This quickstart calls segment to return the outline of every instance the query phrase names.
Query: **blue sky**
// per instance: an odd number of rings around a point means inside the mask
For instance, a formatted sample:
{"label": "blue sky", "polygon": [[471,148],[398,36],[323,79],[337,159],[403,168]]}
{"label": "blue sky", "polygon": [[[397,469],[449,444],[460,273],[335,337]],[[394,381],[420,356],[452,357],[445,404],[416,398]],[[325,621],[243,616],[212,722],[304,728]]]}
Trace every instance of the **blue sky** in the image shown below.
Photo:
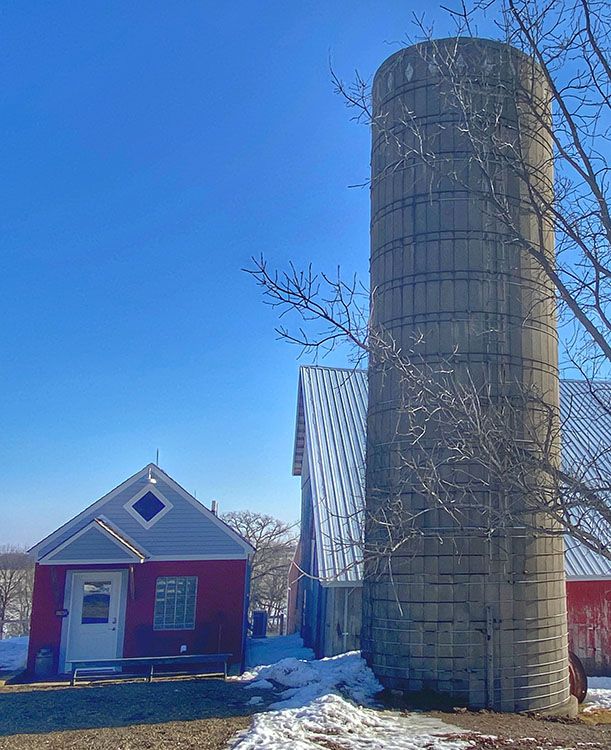
{"label": "blue sky", "polygon": [[369,208],[367,190],[347,187],[368,177],[369,133],[354,123],[331,87],[328,58],[348,79],[355,67],[369,77],[407,31],[411,14],[429,3],[330,1],[302,2],[54,2],[5,3],[0,11],[0,110],[2,114],[0,206],[0,390],[1,438],[0,543],[31,544],[160,454],[160,466],[204,502],[217,497],[222,510],[252,508],[290,520],[299,517],[299,481],[290,475],[299,352],[274,337],[275,316],[241,268],[262,251],[276,267],[292,261],[331,271],[338,266],[367,275]]}

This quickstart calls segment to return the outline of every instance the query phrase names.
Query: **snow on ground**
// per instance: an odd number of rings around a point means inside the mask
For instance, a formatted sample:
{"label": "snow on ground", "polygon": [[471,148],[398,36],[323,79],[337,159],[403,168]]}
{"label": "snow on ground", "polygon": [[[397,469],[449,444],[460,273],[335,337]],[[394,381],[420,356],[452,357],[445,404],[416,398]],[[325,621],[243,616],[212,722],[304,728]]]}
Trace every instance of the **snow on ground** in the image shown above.
{"label": "snow on ground", "polygon": [[243,680],[252,680],[250,688],[271,688],[274,683],[280,687],[279,699],[270,708],[297,708],[322,696],[335,693],[340,694],[358,703],[368,704],[373,702],[375,694],[382,690],[381,686],[358,652],[351,652],[337,656],[314,661],[307,661],[293,657],[284,658],[274,664],[257,667],[241,676]]}
{"label": "snow on ground", "polygon": [[451,736],[462,731],[440,721],[417,714],[405,715],[388,711],[377,711],[357,706],[337,695],[328,694],[300,707],[268,712],[256,715],[251,728],[236,737],[232,750],[318,750],[331,747],[341,750],[426,750],[460,750],[471,747],[474,743]]}
{"label": "snow on ground", "polygon": [[292,635],[270,637],[264,638],[248,638],[246,652],[246,665],[248,669],[262,665],[269,665],[288,657],[293,657],[307,661],[314,659],[314,652],[303,645],[303,639],[297,634]]}
{"label": "snow on ground", "polygon": [[251,649],[247,658],[252,668],[238,679],[251,682],[246,688],[259,689],[278,689],[277,701],[270,706],[270,711],[255,716],[251,727],[234,740],[233,750],[312,750],[331,747],[344,750],[459,750],[469,747],[474,743],[456,737],[462,730],[421,714],[402,714],[391,711],[373,710],[376,695],[382,687],[357,651],[314,661],[312,652],[304,647],[298,635],[254,641],[258,650],[255,657]]}
{"label": "snow on ground", "polygon": [[28,640],[28,636],[17,637],[0,640],[0,672],[5,671],[18,671],[25,668],[27,656]]}
{"label": "snow on ground", "polygon": [[586,699],[583,710],[587,712],[603,708],[611,710],[611,677],[588,677],[588,690]]}

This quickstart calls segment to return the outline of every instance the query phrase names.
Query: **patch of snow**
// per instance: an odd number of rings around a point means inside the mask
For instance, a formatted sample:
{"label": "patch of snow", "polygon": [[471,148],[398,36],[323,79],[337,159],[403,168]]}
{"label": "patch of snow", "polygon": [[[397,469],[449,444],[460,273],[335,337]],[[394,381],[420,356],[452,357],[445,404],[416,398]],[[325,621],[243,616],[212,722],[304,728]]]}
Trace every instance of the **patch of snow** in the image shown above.
{"label": "patch of snow", "polygon": [[245,686],[245,689],[272,689],[275,685],[267,680],[256,680]]}
{"label": "patch of snow", "polygon": [[15,672],[24,669],[26,665],[28,644],[29,639],[26,635],[22,637],[16,637],[0,640],[0,671],[6,671]]}
{"label": "patch of snow", "polygon": [[[379,710],[354,704],[373,705],[377,694],[382,687],[357,651],[319,660],[313,660],[313,653],[304,647],[299,635],[250,641],[246,657],[250,670],[237,679],[251,682],[245,687],[256,689],[278,689],[277,701],[270,706],[271,711],[255,715],[252,726],[236,737],[232,750],[318,750],[332,747],[336,750],[464,750],[474,745],[463,730],[421,714],[405,714],[395,711]],[[263,701],[259,695],[249,700],[251,706]]]}
{"label": "patch of snow", "polygon": [[246,665],[248,669],[259,666],[272,664],[282,659],[290,657],[306,660],[314,660],[314,654],[311,649],[304,647],[302,638],[297,634],[262,638],[248,638],[246,646]]}
{"label": "patch of snow", "polygon": [[611,677],[588,677],[588,691],[583,711],[587,712],[602,709],[611,709]]}
{"label": "patch of snow", "polygon": [[251,687],[264,688],[272,682],[284,689],[278,695],[279,700],[270,708],[297,708],[322,696],[334,693],[342,695],[358,703],[371,703],[375,695],[382,687],[357,651],[315,661],[306,661],[291,657],[283,659],[274,664],[258,667],[252,671],[243,675],[242,679],[254,680]]}
{"label": "patch of snow", "polygon": [[462,750],[473,746],[473,742],[461,739],[455,736],[464,733],[460,729],[420,714],[402,714],[390,711],[378,711],[357,706],[337,695],[325,695],[304,706],[257,714],[250,729],[237,736],[233,744],[233,750],[316,750],[331,747],[341,750],[426,750]]}

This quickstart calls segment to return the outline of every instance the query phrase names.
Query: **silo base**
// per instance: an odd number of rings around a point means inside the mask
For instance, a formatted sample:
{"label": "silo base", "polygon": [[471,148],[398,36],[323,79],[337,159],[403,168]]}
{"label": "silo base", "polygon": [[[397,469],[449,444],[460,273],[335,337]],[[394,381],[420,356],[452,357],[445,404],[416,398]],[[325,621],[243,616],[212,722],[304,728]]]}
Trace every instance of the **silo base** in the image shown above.
{"label": "silo base", "polygon": [[571,695],[565,703],[558,707],[536,712],[540,715],[546,717],[551,717],[568,718],[572,719],[577,717],[579,712],[579,704],[577,699],[575,696]]}
{"label": "silo base", "polygon": [[[426,690],[417,692],[409,691],[386,686],[383,692],[385,703],[395,708],[416,707],[422,710],[449,710],[460,708],[477,711],[487,707],[469,705],[467,700],[460,700],[460,697],[441,694]],[[491,709],[500,713],[518,713],[526,715],[535,715],[552,718],[565,718],[572,719],[577,717],[579,712],[579,706],[577,698],[572,694],[565,703],[552,709],[525,711],[515,711]]]}

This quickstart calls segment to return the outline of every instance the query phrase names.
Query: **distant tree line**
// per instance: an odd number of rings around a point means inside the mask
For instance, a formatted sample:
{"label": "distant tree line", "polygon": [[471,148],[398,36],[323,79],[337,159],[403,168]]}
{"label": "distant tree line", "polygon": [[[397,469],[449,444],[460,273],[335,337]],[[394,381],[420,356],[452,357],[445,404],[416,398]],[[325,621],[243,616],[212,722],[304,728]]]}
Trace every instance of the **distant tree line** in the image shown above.
{"label": "distant tree line", "polygon": [[286,611],[288,584],[288,571],[295,552],[297,541],[296,524],[291,524],[271,516],[248,510],[229,512],[221,516],[223,520],[256,548],[252,563],[250,601],[250,611],[263,610],[267,612],[269,617],[277,621]]}
{"label": "distant tree line", "polygon": [[2,545],[0,549],[0,639],[10,637],[28,635],[29,629],[34,573],[34,563],[31,557],[20,547],[9,545]]}

